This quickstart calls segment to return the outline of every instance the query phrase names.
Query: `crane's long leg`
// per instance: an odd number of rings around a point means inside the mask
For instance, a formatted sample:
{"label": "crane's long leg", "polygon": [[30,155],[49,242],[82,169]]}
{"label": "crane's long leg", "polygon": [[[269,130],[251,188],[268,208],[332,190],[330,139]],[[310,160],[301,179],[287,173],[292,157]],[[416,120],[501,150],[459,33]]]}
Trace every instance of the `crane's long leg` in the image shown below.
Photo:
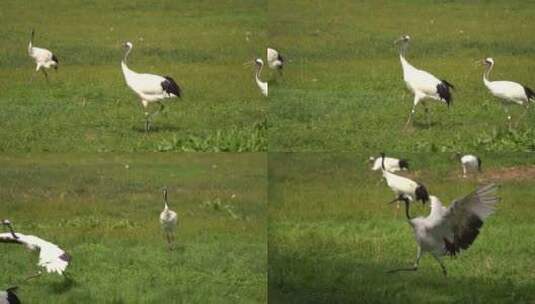
{"label": "crane's long leg", "polygon": [[444,276],[448,277],[447,276],[447,271],[444,264],[443,263],[441,259],[437,255],[433,254],[432,254],[433,256],[440,265],[442,269]]}
{"label": "crane's long leg", "polygon": [[431,120],[429,108],[427,106],[426,102],[422,101],[422,105],[423,104],[426,117],[428,126],[431,126]]}
{"label": "crane's long leg", "polygon": [[465,165],[462,166],[463,172],[463,178],[466,178],[467,176],[467,170]]}
{"label": "crane's long leg", "polygon": [[46,69],[42,69],[40,70],[44,73],[46,81],[47,81],[48,84],[49,82],[48,75],[46,71],[44,70]]}
{"label": "crane's long leg", "polygon": [[408,118],[407,122],[406,122],[405,126],[408,126],[411,121],[413,115],[414,115],[416,107],[420,100],[420,97],[416,94],[415,94],[413,102],[413,106]]}
{"label": "crane's long leg", "polygon": [[150,125],[154,116],[158,115],[159,113],[163,112],[163,111],[165,107],[163,103],[162,102],[158,102],[160,106],[160,108],[156,111],[152,113],[145,112],[146,118],[146,131],[148,132],[150,129]]}
{"label": "crane's long leg", "polygon": [[403,268],[391,270],[386,273],[394,273],[402,271],[417,271],[419,264],[420,259],[422,255],[422,251],[420,246],[418,246],[417,249],[417,254],[415,262],[413,266],[414,267],[407,268]]}

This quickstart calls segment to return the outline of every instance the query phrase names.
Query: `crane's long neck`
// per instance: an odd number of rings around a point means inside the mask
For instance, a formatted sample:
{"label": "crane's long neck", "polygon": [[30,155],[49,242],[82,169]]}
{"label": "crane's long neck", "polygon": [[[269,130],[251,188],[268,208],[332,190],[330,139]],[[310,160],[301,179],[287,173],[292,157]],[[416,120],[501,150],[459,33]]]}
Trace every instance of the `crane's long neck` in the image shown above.
{"label": "crane's long neck", "polygon": [[261,70],[262,72],[263,65],[257,65],[256,75],[255,76],[257,84],[262,85],[263,83],[260,78]]}
{"label": "crane's long neck", "polygon": [[34,36],[34,32],[32,29],[32,31],[28,47],[28,52],[31,56],[32,52],[33,42]]}
{"label": "crane's long neck", "polygon": [[494,64],[493,63],[489,65],[488,65],[485,70],[483,77],[484,84],[487,86],[490,84],[490,80],[489,79],[490,73],[493,68]]}
{"label": "crane's long neck", "polygon": [[127,64],[127,60],[128,56],[131,51],[132,48],[127,48],[127,49],[124,56],[122,61],[121,62],[121,66],[124,77],[128,80],[129,76],[135,74],[135,72],[134,72],[128,68]]}
{"label": "crane's long neck", "polygon": [[15,233],[13,228],[11,224],[6,225],[8,226],[8,230],[9,228],[11,235],[12,233],[13,238],[17,239],[19,238]]}
{"label": "crane's long neck", "polygon": [[400,55],[400,60],[404,74],[406,74],[410,69],[414,70],[415,68],[407,61],[405,57],[406,53],[406,49],[408,48],[408,44],[406,43],[402,43],[399,49]]}
{"label": "crane's long neck", "polygon": [[410,209],[409,205],[409,201],[407,200],[405,200],[405,212],[407,220],[410,222],[412,218],[410,216],[409,207]]}
{"label": "crane's long neck", "polygon": [[165,209],[166,211],[170,208],[168,206],[167,193],[167,189],[164,189],[163,192],[164,207],[164,211]]}

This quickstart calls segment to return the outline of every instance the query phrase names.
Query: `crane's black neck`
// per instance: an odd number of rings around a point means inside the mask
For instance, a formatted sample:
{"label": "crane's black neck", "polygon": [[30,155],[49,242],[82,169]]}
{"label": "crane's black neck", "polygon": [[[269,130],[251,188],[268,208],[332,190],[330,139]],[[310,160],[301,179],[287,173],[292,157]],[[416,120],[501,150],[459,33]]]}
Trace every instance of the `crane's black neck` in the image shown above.
{"label": "crane's black neck", "polygon": [[407,199],[403,199],[403,200],[405,203],[405,212],[407,220],[411,221],[410,220],[412,219],[409,212],[409,201]]}
{"label": "crane's black neck", "polygon": [[13,228],[11,224],[6,224],[8,228],[14,239],[19,239],[19,238],[15,233]]}

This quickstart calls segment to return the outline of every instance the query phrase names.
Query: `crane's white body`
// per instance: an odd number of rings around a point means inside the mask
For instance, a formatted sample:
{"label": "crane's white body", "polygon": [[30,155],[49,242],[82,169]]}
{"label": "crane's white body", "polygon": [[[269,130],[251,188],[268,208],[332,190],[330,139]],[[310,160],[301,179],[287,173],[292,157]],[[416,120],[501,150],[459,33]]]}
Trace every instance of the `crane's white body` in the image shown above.
{"label": "crane's white body", "polygon": [[[389,172],[397,172],[402,170],[406,170],[406,168],[402,168],[400,164],[400,159],[389,157],[385,157],[384,162],[385,170]],[[376,171],[380,170],[382,167],[382,158],[381,156],[377,158],[370,157],[372,158],[369,159],[373,161],[373,165],[371,170]]]}
{"label": "crane's white body", "polygon": [[175,238],[175,233],[176,227],[178,223],[178,218],[177,213],[169,208],[167,198],[167,189],[163,189],[164,207],[163,211],[160,214],[159,218],[161,226],[166,238],[170,251],[173,247],[173,243]]}
{"label": "crane's white body", "polygon": [[455,255],[462,250],[466,250],[473,242],[477,236],[484,220],[494,212],[496,204],[499,200],[496,195],[497,186],[493,183],[479,188],[475,191],[464,197],[456,200],[448,207],[444,207],[438,198],[434,196],[430,196],[431,206],[431,213],[426,217],[409,218],[409,203],[406,201],[406,214],[410,225],[413,229],[414,236],[418,246],[418,251],[415,264],[412,268],[398,270],[417,270],[420,259],[423,253],[428,252],[439,262],[445,275],[446,275],[446,270],[440,258],[445,255]]}
{"label": "crane's white body", "polygon": [[463,177],[466,177],[468,171],[476,171],[480,170],[481,161],[478,157],[474,155],[469,154],[461,157],[460,160],[463,171]]}
{"label": "crane's white body", "polygon": [[5,242],[16,243],[24,245],[29,249],[33,251],[39,251],[39,260],[38,265],[46,269],[47,272],[62,275],[69,264],[70,260],[70,256],[61,248],[54,244],[32,235],[27,235],[16,232],[16,239],[12,233],[0,233],[0,242]]}
{"label": "crane's white body", "polygon": [[167,98],[174,98],[180,96],[180,92],[166,91],[163,83],[169,81],[169,79],[158,75],[143,73],[138,73],[128,68],[126,61],[128,55],[134,46],[130,43],[127,43],[127,51],[124,58],[121,62],[121,67],[127,86],[139,96],[144,107],[147,107],[149,103],[160,101]]}
{"label": "crane's white body", "polygon": [[160,214],[160,223],[163,231],[168,234],[172,234],[175,232],[178,220],[177,213],[170,209],[169,208],[167,204],[165,204],[163,210]]}
{"label": "crane's white body", "polygon": [[397,175],[386,170],[382,170],[383,176],[387,184],[390,188],[398,197],[403,196],[411,201],[415,201],[415,192],[419,184],[411,179],[401,176]]}
{"label": "crane's white body", "polygon": [[255,79],[256,83],[260,90],[263,96],[268,96],[268,84],[267,82],[263,82],[260,78],[260,75],[263,68],[264,63],[263,62],[260,58],[258,58],[255,60],[256,68]]}
{"label": "crane's white body", "polygon": [[275,70],[279,70],[283,68],[284,59],[282,57],[277,50],[276,50],[272,48],[267,48],[267,59],[268,67]]}
{"label": "crane's white body", "polygon": [[[430,73],[416,68],[406,60],[404,53],[410,39],[408,36],[404,36],[396,42],[400,42],[403,44],[400,48],[400,60],[403,72],[403,79],[408,89],[414,94],[413,105],[411,112],[407,121],[407,125],[411,120],[412,116],[415,112],[415,109],[418,104],[425,99],[430,99],[446,103],[449,107],[451,100],[450,88],[454,87],[447,82],[439,79]],[[425,111],[428,112],[428,110],[424,102]]]}

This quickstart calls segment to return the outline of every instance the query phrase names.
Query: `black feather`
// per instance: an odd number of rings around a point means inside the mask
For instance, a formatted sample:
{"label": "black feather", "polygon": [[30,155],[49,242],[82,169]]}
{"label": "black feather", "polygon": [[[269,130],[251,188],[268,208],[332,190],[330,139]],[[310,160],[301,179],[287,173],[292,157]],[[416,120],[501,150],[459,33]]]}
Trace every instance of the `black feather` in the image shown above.
{"label": "black feather", "polygon": [[447,255],[454,256],[460,251],[459,248],[456,247],[455,244],[444,238],[444,248]]}
{"label": "black feather", "polygon": [[168,76],[164,76],[164,77],[166,80],[161,83],[162,89],[169,94],[173,94],[177,96],[177,97],[181,97],[182,92],[180,87],[178,85],[172,78]]}
{"label": "black feather", "polygon": [[429,201],[429,194],[427,190],[424,185],[420,184],[419,183],[417,187],[415,190],[415,200],[420,201],[424,204]]}
{"label": "black feather", "polygon": [[408,161],[404,159],[400,159],[399,161],[399,165],[400,169],[404,168],[408,170],[409,169],[409,165]]}
{"label": "black feather", "polygon": [[535,100],[535,92],[531,89],[529,87],[523,86],[527,97],[528,101],[531,100]]}
{"label": "black feather", "polygon": [[52,55],[52,59],[55,63],[56,61],[56,64],[59,64],[59,61],[56,55],[54,54]]}
{"label": "black feather", "polygon": [[440,98],[446,102],[448,106],[452,103],[453,99],[449,88],[454,89],[454,86],[450,83],[444,80],[442,80],[437,86],[437,92]]}
{"label": "black feather", "polygon": [[472,215],[468,220],[464,226],[459,227],[458,231],[454,231],[454,244],[457,249],[467,249],[474,241],[478,235],[483,224],[482,220],[476,215]]}
{"label": "black feather", "polygon": [[284,59],[279,53],[277,59],[281,62],[281,66],[280,64],[279,69],[282,69],[283,67]]}
{"label": "black feather", "polygon": [[21,303],[18,297],[16,296],[15,291],[17,288],[18,287],[13,287],[6,290],[7,296],[7,303],[12,304],[19,304]]}
{"label": "black feather", "polygon": [[478,157],[477,156],[478,167],[478,171],[481,172],[482,170],[482,162],[480,158]]}

